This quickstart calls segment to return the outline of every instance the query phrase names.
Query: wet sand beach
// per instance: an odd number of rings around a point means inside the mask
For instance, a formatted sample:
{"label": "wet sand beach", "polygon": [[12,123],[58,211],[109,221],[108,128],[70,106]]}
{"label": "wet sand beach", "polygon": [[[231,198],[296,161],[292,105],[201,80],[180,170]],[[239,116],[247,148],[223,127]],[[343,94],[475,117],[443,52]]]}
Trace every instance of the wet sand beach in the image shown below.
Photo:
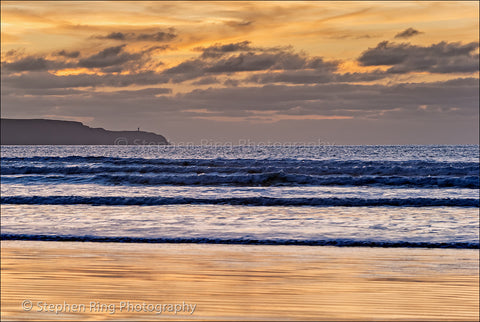
{"label": "wet sand beach", "polygon": [[381,248],[232,245],[170,244],[136,244],[27,241],[2,241],[1,320],[255,320],[478,320],[479,294],[478,250],[459,249]]}

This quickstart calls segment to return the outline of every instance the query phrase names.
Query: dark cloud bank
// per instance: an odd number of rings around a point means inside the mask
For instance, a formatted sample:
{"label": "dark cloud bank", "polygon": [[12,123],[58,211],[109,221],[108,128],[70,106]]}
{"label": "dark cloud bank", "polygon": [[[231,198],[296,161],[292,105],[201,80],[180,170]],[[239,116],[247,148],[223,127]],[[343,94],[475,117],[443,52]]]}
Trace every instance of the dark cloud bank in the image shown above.
{"label": "dark cloud bank", "polygon": [[[255,47],[248,41],[197,48],[198,56],[157,71],[162,64],[151,54],[167,49],[160,45],[133,51],[128,45],[129,41],[169,41],[177,37],[173,30],[153,33],[110,33],[103,38],[125,42],[119,45],[107,47],[89,54],[79,51],[60,51],[44,56],[26,56],[20,52],[10,54],[8,62],[2,62],[2,116],[19,117],[50,115],[61,115],[73,117],[93,117],[101,126],[120,127],[130,123],[147,124],[154,131],[164,133],[164,128],[175,132],[184,127],[187,137],[211,136],[218,131],[227,131],[226,139],[240,135],[241,130],[252,129],[251,134],[257,136],[267,132],[280,138],[289,127],[285,125],[305,127],[298,132],[307,136],[328,135],[327,129],[336,133],[343,143],[368,143],[405,142],[397,138],[402,129],[414,134],[410,143],[422,143],[420,135],[434,143],[478,143],[478,119],[478,76],[474,77],[479,68],[478,43],[440,43],[424,46],[384,41],[360,54],[358,64],[365,66],[387,66],[387,69],[343,74],[338,72],[339,61],[312,56],[289,47]],[[416,72],[425,72],[442,75],[464,73],[463,77],[447,81],[407,83],[375,84],[370,82],[377,80]],[[105,75],[80,75],[57,76],[47,71],[73,67],[101,70]],[[183,82],[213,87],[172,95],[171,85]],[[308,116],[347,117],[351,120],[308,120]],[[304,121],[273,121],[290,115],[306,117]],[[395,37],[404,38],[419,34],[416,30],[409,28]],[[119,88],[109,92],[100,92],[93,89],[105,86]],[[138,90],[127,89],[132,85],[141,85],[149,88]],[[228,117],[233,122],[217,122],[215,118]],[[265,123],[264,115],[271,115],[272,123]],[[376,137],[372,133],[383,133],[384,138]],[[351,131],[350,142],[344,131]],[[369,136],[359,133],[371,129]],[[448,132],[452,139],[441,133]],[[248,120],[238,124],[235,120]],[[263,124],[264,132],[258,127]]]}
{"label": "dark cloud bank", "polygon": [[425,47],[403,43],[399,44],[386,41],[380,43],[374,48],[370,48],[362,53],[358,60],[363,66],[376,66],[387,65],[392,66],[387,72],[396,73],[421,72],[426,71],[432,73],[473,73],[479,70],[479,54],[475,52],[479,46],[479,42],[472,42],[467,44],[442,42]]}

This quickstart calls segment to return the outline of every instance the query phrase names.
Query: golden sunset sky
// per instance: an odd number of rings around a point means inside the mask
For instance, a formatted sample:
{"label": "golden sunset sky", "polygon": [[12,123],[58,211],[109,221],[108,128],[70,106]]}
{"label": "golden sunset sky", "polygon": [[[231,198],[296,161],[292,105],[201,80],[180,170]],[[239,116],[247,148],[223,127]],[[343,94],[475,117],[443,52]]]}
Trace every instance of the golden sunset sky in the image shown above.
{"label": "golden sunset sky", "polygon": [[298,142],[326,141],[341,144],[437,144],[478,143],[478,73],[479,5],[477,1],[245,1],[147,1],[1,1],[2,118],[44,118],[83,121],[86,125],[117,130],[140,128],[165,135],[172,142],[201,142],[207,140],[235,143],[239,140]]}

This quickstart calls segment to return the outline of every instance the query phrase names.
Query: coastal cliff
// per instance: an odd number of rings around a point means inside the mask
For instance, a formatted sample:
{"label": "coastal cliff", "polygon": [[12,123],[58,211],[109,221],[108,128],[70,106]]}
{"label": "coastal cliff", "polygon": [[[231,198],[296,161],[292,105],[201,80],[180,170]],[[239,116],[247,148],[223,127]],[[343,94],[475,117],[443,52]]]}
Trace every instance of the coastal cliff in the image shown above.
{"label": "coastal cliff", "polygon": [[137,131],[111,131],[100,128],[92,128],[85,125],[80,122],[40,119],[5,119],[1,118],[1,144],[4,145],[167,145],[169,144],[165,137],[151,132]]}

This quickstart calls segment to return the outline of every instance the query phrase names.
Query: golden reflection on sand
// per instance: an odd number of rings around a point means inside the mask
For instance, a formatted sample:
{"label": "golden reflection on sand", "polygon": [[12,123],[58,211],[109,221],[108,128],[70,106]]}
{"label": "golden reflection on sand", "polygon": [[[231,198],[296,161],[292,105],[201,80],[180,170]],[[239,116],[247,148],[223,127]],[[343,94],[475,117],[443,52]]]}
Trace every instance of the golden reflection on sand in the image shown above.
{"label": "golden reflection on sand", "polygon": [[[1,320],[110,320],[114,319],[159,320],[185,320],[189,319],[212,320],[459,320],[479,320],[479,301],[478,250],[418,249],[350,248],[287,246],[216,245],[180,244],[135,244],[3,241],[1,259]],[[175,315],[171,312],[119,312],[118,307],[121,301],[140,304],[197,304],[194,313],[180,312]],[[40,301],[50,304],[85,304],[85,312],[37,312]],[[90,312],[89,303],[116,304],[117,312]],[[28,298],[33,306],[29,312],[22,310],[21,303]]]}

